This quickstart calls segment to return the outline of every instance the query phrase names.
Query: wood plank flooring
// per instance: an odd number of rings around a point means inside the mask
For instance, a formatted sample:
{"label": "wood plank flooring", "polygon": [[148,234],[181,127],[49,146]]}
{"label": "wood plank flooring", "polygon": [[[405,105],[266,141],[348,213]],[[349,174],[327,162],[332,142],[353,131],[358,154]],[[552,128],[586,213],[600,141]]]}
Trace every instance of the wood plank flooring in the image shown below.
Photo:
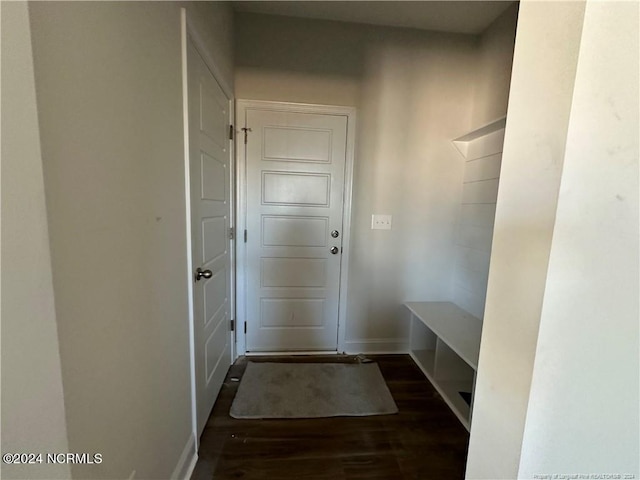
{"label": "wood plank flooring", "polygon": [[[248,360],[242,357],[230,369],[201,439],[198,461],[191,480],[219,479],[276,480],[388,480],[415,479],[454,480],[463,478],[468,444],[468,433],[408,355],[381,355],[367,357],[377,362],[400,412],[394,415],[316,419],[256,420],[237,420],[229,417],[229,410],[239,384],[235,379],[241,378]],[[298,356],[294,357],[251,357],[249,361],[308,362],[356,362],[353,356]]]}

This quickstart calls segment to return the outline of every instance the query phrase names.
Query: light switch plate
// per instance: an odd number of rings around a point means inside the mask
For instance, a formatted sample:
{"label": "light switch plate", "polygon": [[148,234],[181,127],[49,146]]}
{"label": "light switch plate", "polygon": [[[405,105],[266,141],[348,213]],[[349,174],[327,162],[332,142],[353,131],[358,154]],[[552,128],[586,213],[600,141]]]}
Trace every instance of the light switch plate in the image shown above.
{"label": "light switch plate", "polygon": [[372,217],[371,229],[390,230],[392,225],[392,215],[380,214],[373,214]]}

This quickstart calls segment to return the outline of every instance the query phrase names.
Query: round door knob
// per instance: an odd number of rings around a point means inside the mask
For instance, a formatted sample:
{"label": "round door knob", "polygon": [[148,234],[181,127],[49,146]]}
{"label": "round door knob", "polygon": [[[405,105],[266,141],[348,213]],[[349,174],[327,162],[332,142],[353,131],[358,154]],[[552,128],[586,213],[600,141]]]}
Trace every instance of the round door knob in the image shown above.
{"label": "round door knob", "polygon": [[202,270],[201,268],[197,268],[195,278],[196,282],[202,279],[200,278],[204,278],[208,279],[212,277],[212,271],[210,270]]}
{"label": "round door knob", "polygon": [[333,246],[332,248],[331,246],[330,252],[333,254],[337,254],[339,252],[339,248],[337,246]]}
{"label": "round door knob", "polygon": [[339,237],[339,232],[337,230],[333,230],[331,233],[331,237],[335,238]]}

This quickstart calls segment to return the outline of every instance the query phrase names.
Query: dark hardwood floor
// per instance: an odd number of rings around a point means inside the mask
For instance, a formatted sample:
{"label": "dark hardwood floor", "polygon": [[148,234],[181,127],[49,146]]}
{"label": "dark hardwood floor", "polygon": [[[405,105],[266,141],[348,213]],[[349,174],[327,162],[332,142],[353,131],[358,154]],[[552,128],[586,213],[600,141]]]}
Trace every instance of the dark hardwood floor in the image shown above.
{"label": "dark hardwood floor", "polygon": [[[367,357],[377,362],[400,412],[395,415],[315,419],[261,420],[237,420],[229,417],[229,410],[239,384],[231,379],[241,377],[249,359],[241,358],[231,367],[201,439],[198,461],[191,480],[218,479],[311,480],[418,479],[451,480],[463,478],[468,442],[467,432],[408,355],[381,355]],[[297,356],[293,357],[250,357],[250,361],[355,362],[354,356]]]}

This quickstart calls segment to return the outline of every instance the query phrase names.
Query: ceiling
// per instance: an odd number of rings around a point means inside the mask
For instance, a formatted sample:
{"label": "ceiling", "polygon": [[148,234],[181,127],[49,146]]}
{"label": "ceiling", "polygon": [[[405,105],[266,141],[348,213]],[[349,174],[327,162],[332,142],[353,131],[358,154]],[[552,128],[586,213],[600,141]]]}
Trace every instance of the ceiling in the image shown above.
{"label": "ceiling", "polygon": [[266,1],[232,1],[231,3],[235,11],[280,15],[379,25],[471,34],[480,34],[502,13],[515,2],[511,1],[364,1],[357,0],[345,1]]}

